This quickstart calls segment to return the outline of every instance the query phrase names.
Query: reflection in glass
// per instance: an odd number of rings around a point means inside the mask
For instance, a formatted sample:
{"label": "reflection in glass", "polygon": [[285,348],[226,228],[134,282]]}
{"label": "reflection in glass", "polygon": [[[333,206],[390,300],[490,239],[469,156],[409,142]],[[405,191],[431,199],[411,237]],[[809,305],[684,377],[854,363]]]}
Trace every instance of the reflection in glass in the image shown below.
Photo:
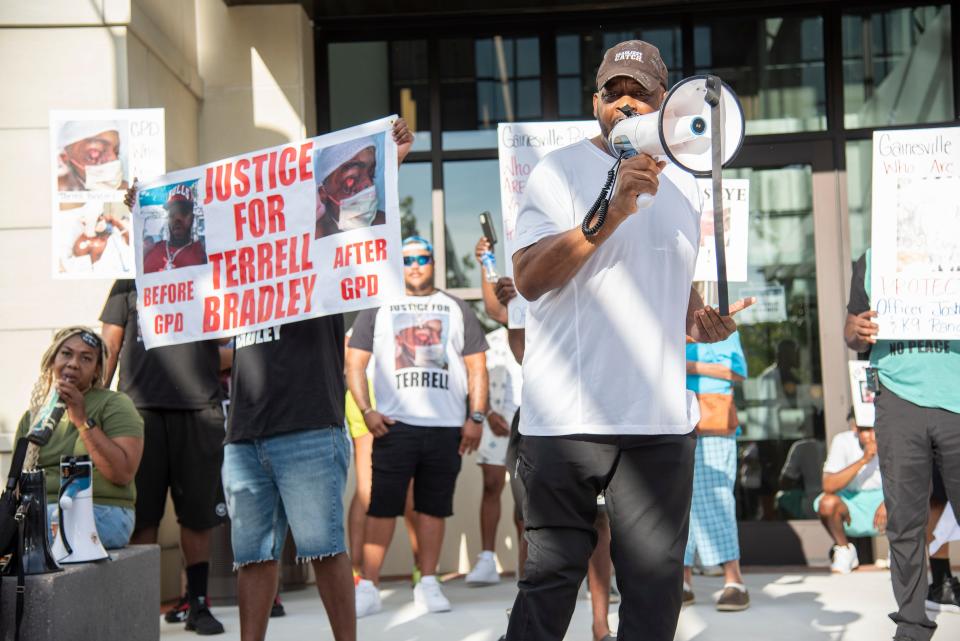
{"label": "reflection in glass", "polygon": [[539,119],[542,115],[540,77],[539,39],[535,37],[513,38],[495,36],[491,38],[466,38],[440,40],[440,80],[441,114],[444,130],[442,135],[443,149],[466,149],[496,147],[496,127],[498,123]]}
{"label": "reflection in glass", "polygon": [[616,31],[603,31],[597,30],[580,34],[561,34],[556,37],[558,109],[561,118],[592,117],[592,97],[596,90],[596,72],[605,51],[610,47],[627,40],[637,39],[644,40],[658,47],[669,74],[669,82],[671,86],[682,78],[683,61],[682,56],[682,36],[680,26],[668,26]]}
{"label": "reflection in glass", "polygon": [[328,45],[328,65],[330,96],[330,126],[333,131],[360,124],[391,114],[389,90],[388,44],[384,41],[362,42],[332,43]]}
{"label": "reflection in glass", "polygon": [[394,111],[404,118],[415,133],[415,138],[412,151],[430,151],[430,108],[429,75],[427,44],[425,40],[395,41],[390,43],[391,96],[394,106]]}
{"label": "reflection in glass", "polygon": [[848,141],[845,146],[846,162],[847,188],[851,251],[850,255],[852,260],[857,260],[871,244],[872,199],[872,140],[860,140],[858,141]]}
{"label": "reflection in glass", "polygon": [[842,16],[844,98],[844,126],[848,128],[947,121],[954,119],[950,5],[941,5],[894,9],[889,11]]}
{"label": "reflection in glass", "polygon": [[741,17],[718,18],[694,27],[695,73],[715,73],[731,86],[741,99],[747,121],[746,135],[824,130],[826,126],[825,81],[823,39],[823,21],[820,16],[798,17],[745,18]]}
{"label": "reflection in glass", "polygon": [[[444,197],[447,288],[480,287],[482,275],[474,253],[475,245],[482,234],[479,218],[480,212],[489,211],[496,225],[496,230],[502,240],[501,209],[499,182],[499,164],[497,160],[444,162]],[[501,243],[497,243],[495,252],[498,273],[503,274],[504,256]]]}
{"label": "reflection in glass", "polygon": [[400,165],[398,180],[399,204],[401,219],[401,239],[413,235],[418,235],[433,242],[431,171],[429,163],[407,163]]}
{"label": "reflection in glass", "polygon": [[822,379],[820,357],[812,201],[812,172],[809,165],[772,170],[741,169],[725,172],[725,177],[750,179],[750,225],[748,261],[748,283],[730,283],[731,300],[750,295],[760,298],[758,304],[738,316],[739,331],[748,366],[748,375],[737,395],[737,404],[743,430],[740,440],[740,469],[737,488],[739,517],[743,519],[775,519],[786,514],[785,508],[778,508],[777,499],[781,475],[791,444],[804,439],[823,440],[824,426]]}

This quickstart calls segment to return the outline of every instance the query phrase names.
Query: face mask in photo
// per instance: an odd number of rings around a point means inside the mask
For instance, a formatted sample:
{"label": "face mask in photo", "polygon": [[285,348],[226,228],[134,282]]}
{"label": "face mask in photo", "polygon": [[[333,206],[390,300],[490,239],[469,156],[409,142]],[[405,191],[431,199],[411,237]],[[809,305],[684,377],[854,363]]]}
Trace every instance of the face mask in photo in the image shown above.
{"label": "face mask in photo", "polygon": [[114,160],[106,163],[95,165],[85,165],[85,188],[90,191],[105,190],[118,190],[123,180],[123,169],[121,160]]}
{"label": "face mask in photo", "polygon": [[426,368],[442,368],[445,361],[445,351],[443,343],[434,345],[417,345],[414,352],[415,367]]}
{"label": "face mask in photo", "polygon": [[362,228],[370,226],[376,216],[378,209],[378,201],[375,185],[371,186],[341,201],[338,226],[343,231]]}

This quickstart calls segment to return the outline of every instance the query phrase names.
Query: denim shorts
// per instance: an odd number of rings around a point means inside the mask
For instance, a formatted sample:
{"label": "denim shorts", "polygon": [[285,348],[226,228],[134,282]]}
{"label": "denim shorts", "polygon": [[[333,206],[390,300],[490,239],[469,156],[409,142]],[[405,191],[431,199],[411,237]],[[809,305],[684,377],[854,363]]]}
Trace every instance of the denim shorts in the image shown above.
{"label": "denim shorts", "polygon": [[[94,504],[94,517],[96,529],[101,542],[106,549],[114,549],[121,548],[127,545],[134,529],[135,513],[133,509],[119,506]],[[48,515],[48,523],[52,526],[58,523],[59,511],[55,503],[47,505]],[[48,537],[52,545],[52,527],[48,532]]]}
{"label": "denim shorts", "polygon": [[250,563],[280,560],[288,523],[296,545],[298,562],[320,559],[345,552],[342,496],[346,485],[349,460],[349,442],[344,426],[329,426],[225,445],[222,478],[230,518],[235,569]]}

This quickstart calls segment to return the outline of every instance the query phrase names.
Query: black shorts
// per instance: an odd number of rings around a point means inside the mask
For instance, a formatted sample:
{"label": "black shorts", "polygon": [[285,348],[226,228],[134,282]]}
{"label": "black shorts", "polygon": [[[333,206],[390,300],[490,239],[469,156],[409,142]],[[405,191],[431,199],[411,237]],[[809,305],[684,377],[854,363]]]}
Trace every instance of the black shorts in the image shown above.
{"label": "black shorts", "polygon": [[374,440],[372,454],[372,483],[369,516],[386,518],[401,516],[404,511],[409,480],[414,480],[414,508],[417,512],[441,518],[453,515],[453,500],[456,482],[462,462],[458,451],[462,433],[459,428],[414,426],[398,422],[389,427],[387,435]]}
{"label": "black shorts", "polygon": [[224,415],[221,406],[197,410],[170,410],[140,409],[145,429],[144,453],[136,477],[136,529],[158,526],[163,516],[169,488],[179,524],[193,530],[211,529],[223,522],[227,513],[220,476],[223,459]]}

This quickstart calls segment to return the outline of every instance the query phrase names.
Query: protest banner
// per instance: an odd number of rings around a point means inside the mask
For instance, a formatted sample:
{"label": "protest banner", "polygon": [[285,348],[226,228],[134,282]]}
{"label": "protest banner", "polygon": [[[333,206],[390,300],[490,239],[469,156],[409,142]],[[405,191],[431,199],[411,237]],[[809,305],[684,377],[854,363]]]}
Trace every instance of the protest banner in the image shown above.
{"label": "protest banner", "polygon": [[[587,121],[522,123],[500,123],[498,127],[498,146],[501,183],[501,208],[502,212],[505,262],[503,269],[506,276],[513,277],[512,256],[516,248],[516,222],[527,181],[536,164],[549,152],[600,134],[599,125],[595,120]],[[519,295],[508,305],[508,328],[524,328],[527,301]]]}
{"label": "protest banner", "polygon": [[171,173],[145,184],[139,189],[133,213],[140,323],[146,348],[237,335],[315,317],[374,307],[403,294],[397,178],[397,146],[389,132],[395,116],[326,135],[229,158],[198,167]]}
{"label": "protest banner", "polygon": [[870,270],[871,308],[878,312],[879,338],[909,341],[920,339],[960,339],[960,199],[960,127],[878,131],[873,134],[873,168],[872,245]]}
{"label": "protest banner", "polygon": [[[723,195],[724,237],[726,252],[726,268],[728,282],[747,282],[747,250],[749,231],[749,179],[725,179],[723,183]],[[696,263],[694,281],[717,282],[716,248],[714,234],[714,221],[712,183],[710,179],[697,179],[702,205],[700,244]]]}
{"label": "protest banner", "polygon": [[52,274],[54,278],[103,279],[134,278],[135,274],[134,251],[131,242],[131,219],[129,210],[122,203],[125,192],[136,176],[141,180],[154,178],[165,172],[164,109],[132,109],[128,110],[52,111],[49,115],[52,201]]}
{"label": "protest banner", "polygon": [[856,422],[860,427],[873,427],[875,420],[875,393],[869,389],[867,378],[867,370],[870,366],[870,362],[865,360],[853,360],[848,362],[851,391]]}

